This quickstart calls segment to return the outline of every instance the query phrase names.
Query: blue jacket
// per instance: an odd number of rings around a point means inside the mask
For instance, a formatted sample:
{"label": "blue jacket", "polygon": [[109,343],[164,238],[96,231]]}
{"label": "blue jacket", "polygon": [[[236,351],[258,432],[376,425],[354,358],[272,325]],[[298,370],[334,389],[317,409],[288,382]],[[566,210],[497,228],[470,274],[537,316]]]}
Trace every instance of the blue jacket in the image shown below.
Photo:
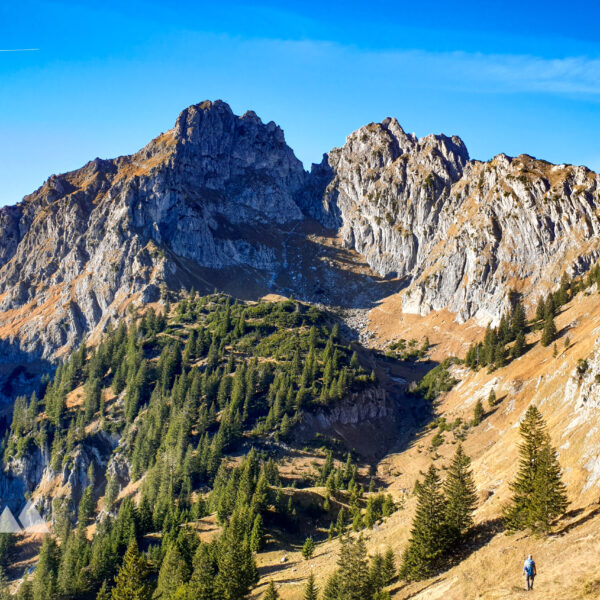
{"label": "blue jacket", "polygon": [[536,574],[535,563],[533,560],[528,558],[527,560],[526,558],[523,568],[523,570],[526,575],[531,576]]}

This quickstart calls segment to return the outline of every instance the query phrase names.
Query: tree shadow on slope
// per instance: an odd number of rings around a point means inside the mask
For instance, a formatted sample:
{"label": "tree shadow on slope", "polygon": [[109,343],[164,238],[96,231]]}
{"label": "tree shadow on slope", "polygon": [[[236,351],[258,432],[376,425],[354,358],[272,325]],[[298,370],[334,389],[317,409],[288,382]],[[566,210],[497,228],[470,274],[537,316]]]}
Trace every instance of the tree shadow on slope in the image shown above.
{"label": "tree shadow on slope", "polygon": [[493,538],[504,531],[503,519],[500,516],[477,524],[469,531],[465,538],[463,543],[453,551],[449,556],[447,562],[444,566],[444,571],[449,569],[464,561],[471,555],[490,543]]}

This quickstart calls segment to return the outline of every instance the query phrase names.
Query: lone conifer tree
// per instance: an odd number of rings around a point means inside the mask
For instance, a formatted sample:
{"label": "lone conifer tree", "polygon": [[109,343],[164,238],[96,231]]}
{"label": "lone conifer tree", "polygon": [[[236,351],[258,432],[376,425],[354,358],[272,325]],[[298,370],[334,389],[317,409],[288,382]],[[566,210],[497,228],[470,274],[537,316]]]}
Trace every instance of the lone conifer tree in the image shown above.
{"label": "lone conifer tree", "polygon": [[508,527],[514,529],[528,528],[534,531],[547,532],[555,520],[565,513],[567,503],[566,489],[562,480],[562,475],[556,452],[552,445],[542,416],[537,407],[532,405],[528,409],[520,425],[520,433],[523,441],[519,449],[520,453],[519,470],[515,479],[511,486],[513,497],[510,505],[505,511],[505,520]]}
{"label": "lone conifer tree", "polygon": [[470,458],[465,454],[461,444],[459,444],[448,472],[444,487],[446,499],[446,523],[451,541],[456,542],[473,524],[472,514],[475,509],[477,501],[476,490],[470,466]]}
{"label": "lone conifer tree", "polygon": [[475,427],[480,424],[482,420],[485,413],[483,405],[481,399],[478,399],[474,408],[473,416],[473,420],[472,422]]}
{"label": "lone conifer tree", "polygon": [[302,557],[306,560],[310,559],[313,555],[315,548],[315,544],[312,537],[307,537],[303,545],[302,552]]}
{"label": "lone conifer tree", "polygon": [[417,482],[415,489],[417,497],[417,508],[413,522],[409,544],[404,553],[400,570],[400,576],[407,580],[419,580],[433,574],[438,567],[441,559],[447,547],[447,539],[445,523],[446,504],[441,487],[441,482],[433,463],[424,478],[423,482]]}
{"label": "lone conifer tree", "polygon": [[492,388],[488,396],[488,404],[492,409],[497,403],[497,397],[494,389]]}
{"label": "lone conifer tree", "polygon": [[545,347],[549,346],[554,340],[557,334],[556,328],[552,314],[548,314],[548,315],[545,319],[541,339],[541,345]]}
{"label": "lone conifer tree", "polygon": [[550,445],[549,438],[539,452],[537,468],[533,483],[533,493],[528,514],[530,528],[547,534],[556,519],[564,514],[568,504],[565,485],[562,481],[562,474],[555,449]]}
{"label": "lone conifer tree", "polygon": [[311,573],[306,584],[304,591],[304,600],[318,600],[318,589],[315,583],[315,578],[313,573]]}
{"label": "lone conifer tree", "polygon": [[271,580],[263,597],[263,600],[278,600],[280,596],[279,595],[277,590],[272,580]]}

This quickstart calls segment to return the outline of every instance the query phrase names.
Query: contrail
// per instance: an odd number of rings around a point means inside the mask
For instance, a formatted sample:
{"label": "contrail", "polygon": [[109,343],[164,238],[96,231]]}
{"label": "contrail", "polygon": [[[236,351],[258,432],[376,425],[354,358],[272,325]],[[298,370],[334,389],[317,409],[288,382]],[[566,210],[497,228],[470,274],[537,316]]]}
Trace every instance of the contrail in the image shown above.
{"label": "contrail", "polygon": [[28,49],[0,49],[0,52],[25,52],[38,51],[41,49],[35,48],[30,48]]}

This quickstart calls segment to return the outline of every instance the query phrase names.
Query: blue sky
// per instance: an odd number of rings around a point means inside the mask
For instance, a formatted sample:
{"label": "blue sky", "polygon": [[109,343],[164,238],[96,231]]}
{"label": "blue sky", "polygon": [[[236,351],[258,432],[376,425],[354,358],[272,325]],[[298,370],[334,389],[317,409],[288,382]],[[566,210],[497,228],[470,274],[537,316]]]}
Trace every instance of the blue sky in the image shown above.
{"label": "blue sky", "polygon": [[225,99],[238,114],[252,108],[266,121],[273,120],[283,127],[287,141],[307,167],[361,125],[395,115],[406,130],[421,136],[440,132],[462,136],[473,158],[488,159],[501,151],[514,156],[524,152],[555,162],[581,163],[600,171],[600,6],[598,2],[463,2],[455,3],[383,1],[331,3],[315,2],[160,2],[156,1],[100,2],[6,2],[0,4],[0,50],[40,48],[32,52],[0,52],[0,204],[13,204],[42,184],[50,174],[75,169],[96,156],[107,158],[136,151],[159,133],[170,128],[183,107],[207,99]]}

